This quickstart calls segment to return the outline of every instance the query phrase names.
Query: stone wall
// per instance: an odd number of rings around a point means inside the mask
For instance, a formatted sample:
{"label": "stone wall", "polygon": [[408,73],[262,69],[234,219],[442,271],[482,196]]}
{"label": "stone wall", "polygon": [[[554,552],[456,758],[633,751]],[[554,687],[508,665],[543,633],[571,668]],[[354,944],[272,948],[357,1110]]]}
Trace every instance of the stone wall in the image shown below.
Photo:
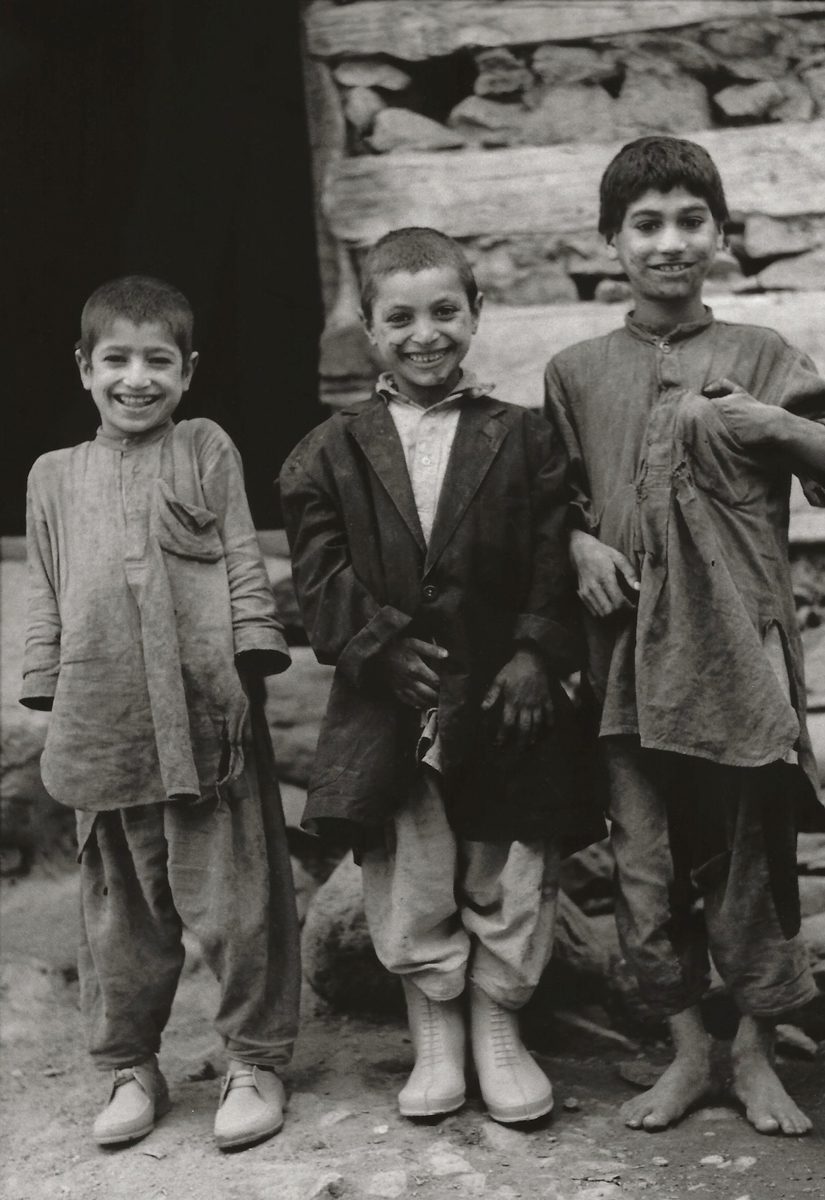
{"label": "stone wall", "polygon": [[[708,282],[708,294],[743,297],[733,319],[747,319],[750,294],[802,294],[789,324],[810,319],[812,293],[821,300],[825,263],[825,4],[770,0],[689,0],[676,4],[487,0],[373,0],[345,4],[318,0],[304,6],[309,111],[315,156],[319,235],[328,317],[322,344],[322,394],[333,405],[365,394],[375,370],[357,321],[358,275],[364,252],[387,228],[408,223],[434,224],[459,238],[472,262],[489,305],[481,335],[500,319],[497,307],[583,305],[579,320],[565,325],[565,336],[588,336],[591,303],[626,301],[629,290],[595,230],[596,191],[601,171],[620,144],[642,134],[660,132],[691,136],[706,145],[719,162],[733,211],[728,250],[721,255]],[[535,347],[537,373],[560,344]]]}

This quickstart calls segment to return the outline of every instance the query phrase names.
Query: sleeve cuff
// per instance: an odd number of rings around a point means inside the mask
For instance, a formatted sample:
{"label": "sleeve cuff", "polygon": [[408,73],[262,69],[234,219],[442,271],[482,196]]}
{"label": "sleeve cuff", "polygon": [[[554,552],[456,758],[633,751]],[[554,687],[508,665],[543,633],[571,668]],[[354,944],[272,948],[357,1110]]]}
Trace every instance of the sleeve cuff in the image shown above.
{"label": "sleeve cuff", "polygon": [[277,628],[263,629],[259,628],[235,631],[235,661],[238,669],[249,669],[262,676],[277,674],[286,670],[291,662],[290,651],[282,633]]}
{"label": "sleeve cuff", "polygon": [[22,690],[19,699],[20,703],[29,708],[44,711],[51,711],[57,686],[58,674],[56,669],[31,670],[24,674]]}
{"label": "sleeve cuff", "polygon": [[563,677],[579,667],[579,649],[578,640],[570,628],[556,621],[533,614],[521,614],[516,621],[513,634],[513,641],[534,646],[542,655],[551,669]]}
{"label": "sleeve cuff", "polygon": [[338,661],[338,667],[355,687],[362,686],[364,673],[372,658],[377,654],[395,637],[402,633],[409,625],[413,618],[390,606],[382,606],[367,623],[345,646]]}

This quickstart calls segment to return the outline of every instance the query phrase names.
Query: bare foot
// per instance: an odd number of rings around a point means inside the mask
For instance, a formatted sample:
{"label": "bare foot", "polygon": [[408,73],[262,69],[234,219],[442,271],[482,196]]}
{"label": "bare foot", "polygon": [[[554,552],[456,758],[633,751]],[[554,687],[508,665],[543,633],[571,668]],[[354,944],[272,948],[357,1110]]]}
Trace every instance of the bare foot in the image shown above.
{"label": "bare foot", "polygon": [[661,1130],[679,1119],[709,1091],[711,1081],[708,1056],[694,1058],[686,1056],[677,1056],[653,1087],[622,1105],[620,1112],[625,1124],[631,1128],[642,1129],[653,1132]]}
{"label": "bare foot", "polygon": [[790,1097],[777,1075],[773,1063],[773,1028],[769,1022],[750,1017],[742,1017],[732,1049],[733,1091],[744,1107],[747,1119],[759,1133],[798,1136],[808,1133],[812,1127],[812,1122]]}

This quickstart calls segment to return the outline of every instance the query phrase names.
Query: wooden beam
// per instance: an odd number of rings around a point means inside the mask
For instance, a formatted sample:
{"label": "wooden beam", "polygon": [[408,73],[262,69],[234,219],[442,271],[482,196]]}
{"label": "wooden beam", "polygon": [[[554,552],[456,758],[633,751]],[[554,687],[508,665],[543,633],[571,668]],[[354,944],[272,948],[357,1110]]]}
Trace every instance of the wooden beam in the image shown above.
{"label": "wooden beam", "polygon": [[[543,402],[543,370],[547,361],[562,349],[583,339],[604,334],[622,324],[626,306],[591,303],[527,307],[489,305],[484,308],[479,329],[466,363],[483,379],[497,384],[496,393],[503,399],[536,408]],[[824,292],[789,292],[746,295],[713,295],[707,299],[719,320],[771,326],[812,357],[825,375],[825,325],[821,316],[825,310]]]}
{"label": "wooden beam", "polygon": [[[391,228],[413,224],[432,225],[458,237],[512,233],[565,233],[597,226],[597,185],[604,169],[621,144],[598,145],[570,143],[556,146],[426,153],[405,153],[345,158],[329,174],[323,200],[331,230],[339,238],[355,245],[370,245]],[[825,118],[811,121],[700,131],[686,135],[705,147],[719,164],[732,211],[783,217],[825,211]]]}
{"label": "wooden beam", "polygon": [[341,5],[318,2],[309,5],[304,16],[308,52],[322,58],[384,54],[410,62],[448,55],[465,46],[493,46],[565,41],[644,30],[671,28],[721,19],[744,20],[824,11],[822,2],[795,0],[658,0],[522,0],[389,0],[363,0],[359,3]]}

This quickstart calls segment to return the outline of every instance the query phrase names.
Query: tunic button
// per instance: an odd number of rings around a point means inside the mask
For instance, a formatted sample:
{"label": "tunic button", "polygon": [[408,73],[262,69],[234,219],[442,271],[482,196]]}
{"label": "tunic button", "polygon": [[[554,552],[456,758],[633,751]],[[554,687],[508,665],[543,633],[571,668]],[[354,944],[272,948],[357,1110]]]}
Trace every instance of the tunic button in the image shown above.
{"label": "tunic button", "polygon": [[671,350],[671,345],[667,342],[662,342],[660,346],[662,353],[669,354]]}
{"label": "tunic button", "polygon": [[425,600],[430,601],[435,600],[438,594],[438,589],[433,585],[429,584],[423,587],[422,593]]}

